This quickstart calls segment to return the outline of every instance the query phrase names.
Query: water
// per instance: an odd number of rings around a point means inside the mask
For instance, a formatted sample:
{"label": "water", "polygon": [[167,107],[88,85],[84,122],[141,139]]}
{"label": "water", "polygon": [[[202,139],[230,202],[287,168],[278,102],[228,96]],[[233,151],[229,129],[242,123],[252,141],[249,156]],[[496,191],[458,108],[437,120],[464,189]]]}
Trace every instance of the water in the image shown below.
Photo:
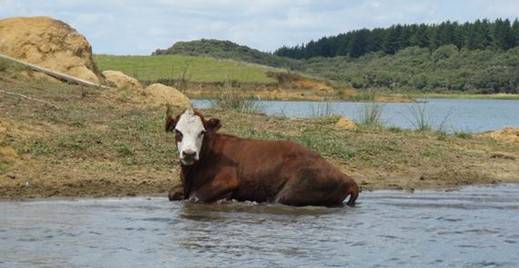
{"label": "water", "polygon": [[204,205],[185,202],[169,202],[165,197],[108,199],[55,200],[16,202],[8,201],[0,202],[0,267],[165,267],[319,267],[323,266],[360,267],[519,267],[519,184],[464,188],[458,191],[420,191],[415,193],[392,191],[364,192],[357,207],[329,208],[310,207],[298,208],[276,205],[231,202],[222,204]]}
{"label": "water", "polygon": [[[428,122],[432,124],[434,128],[441,128],[445,131],[450,132],[462,131],[467,132],[480,132],[498,129],[508,126],[519,127],[519,100],[484,100],[462,99],[427,99],[425,103],[384,103],[381,119],[384,125],[412,129],[416,128],[415,117],[411,114],[419,107],[424,107]],[[259,105],[265,114],[291,117],[308,118],[330,113],[344,115],[359,121],[362,109],[367,103],[351,102],[326,102],[304,101],[259,101]],[[207,100],[193,100],[194,106],[200,108],[208,108],[212,104]]]}

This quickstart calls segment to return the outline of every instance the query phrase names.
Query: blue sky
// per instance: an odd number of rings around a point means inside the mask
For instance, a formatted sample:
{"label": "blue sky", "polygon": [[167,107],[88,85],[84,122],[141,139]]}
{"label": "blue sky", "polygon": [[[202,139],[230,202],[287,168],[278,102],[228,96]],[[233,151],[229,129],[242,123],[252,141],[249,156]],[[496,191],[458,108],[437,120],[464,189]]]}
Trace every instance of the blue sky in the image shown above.
{"label": "blue sky", "polygon": [[197,0],[157,0],[141,1],[105,0],[101,1],[81,0],[0,0],[0,18],[16,16],[32,16],[43,15],[55,17],[68,23],[88,38],[95,53],[120,54],[149,54],[157,48],[167,48],[177,41],[191,40],[203,38],[225,39],[265,51],[272,51],[283,45],[294,45],[327,35],[333,35],[355,29],[364,28],[383,27],[398,23],[433,23],[447,20],[464,22],[482,18],[494,19],[498,17],[514,19],[519,16],[519,0],[414,0],[375,0],[359,1],[349,0],[339,1],[325,0],[317,1],[301,0],[297,1],[277,0],[252,1],[224,0],[201,1]]}

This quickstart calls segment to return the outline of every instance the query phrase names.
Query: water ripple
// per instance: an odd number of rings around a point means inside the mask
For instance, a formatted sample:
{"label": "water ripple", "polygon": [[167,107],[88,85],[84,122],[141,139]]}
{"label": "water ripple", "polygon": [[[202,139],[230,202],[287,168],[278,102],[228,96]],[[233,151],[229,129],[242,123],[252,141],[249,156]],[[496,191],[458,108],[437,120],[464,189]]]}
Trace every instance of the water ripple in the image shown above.
{"label": "water ripple", "polygon": [[100,266],[113,267],[139,266],[146,267],[212,267],[216,266],[287,267],[393,267],[397,266],[414,267],[519,267],[519,259],[517,255],[519,212],[519,186],[514,184],[483,187],[468,187],[450,191],[420,191],[412,192],[384,191],[363,193],[358,207],[327,208],[311,207],[297,208],[279,205],[231,202],[205,205],[188,202],[170,202],[165,198],[145,198],[141,197],[112,199],[48,200],[25,202],[0,202],[0,267],[33,266],[51,267],[61,263],[65,266],[94,267]]}

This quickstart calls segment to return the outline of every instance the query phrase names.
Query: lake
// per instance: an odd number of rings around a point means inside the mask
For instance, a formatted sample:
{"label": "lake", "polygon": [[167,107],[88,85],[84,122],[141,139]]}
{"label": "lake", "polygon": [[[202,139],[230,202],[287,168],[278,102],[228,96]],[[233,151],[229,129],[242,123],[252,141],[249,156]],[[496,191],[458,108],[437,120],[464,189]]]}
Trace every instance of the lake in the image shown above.
{"label": "lake", "polygon": [[358,206],[337,208],[304,207],[298,208],[279,205],[228,202],[221,204],[204,205],[187,202],[169,202],[166,197],[142,197],[66,200],[0,201],[0,267],[254,267],[319,267],[324,266],[349,267],[519,267],[519,184],[506,184],[491,186],[471,186],[452,191],[418,191],[414,192],[388,191],[365,192],[361,194]]}
{"label": "lake", "polygon": [[[500,129],[506,126],[519,127],[519,100],[462,99],[421,99],[422,103],[382,103],[382,110],[381,121],[386,126],[394,126],[407,129],[416,129],[416,113],[424,110],[425,119],[436,129],[440,128],[447,132],[468,132],[472,133]],[[361,118],[362,111],[370,103],[354,102],[327,102],[305,101],[256,101],[264,114],[278,116],[285,116],[291,118],[306,118],[332,114],[345,115],[357,121]],[[195,108],[206,108],[211,107],[211,102],[207,100],[192,100]]]}

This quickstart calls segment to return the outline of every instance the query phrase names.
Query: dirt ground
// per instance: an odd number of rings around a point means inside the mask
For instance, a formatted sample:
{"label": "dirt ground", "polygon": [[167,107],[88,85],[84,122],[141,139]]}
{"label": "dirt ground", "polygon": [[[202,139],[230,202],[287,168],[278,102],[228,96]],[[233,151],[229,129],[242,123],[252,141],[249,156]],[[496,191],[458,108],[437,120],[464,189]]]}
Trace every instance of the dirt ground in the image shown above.
{"label": "dirt ground", "polygon": [[[127,196],[165,193],[171,188],[179,185],[177,155],[173,140],[163,129],[164,107],[148,106],[130,92],[69,85],[25,78],[15,74],[0,71],[0,89],[25,96],[0,93],[0,199],[16,199],[44,197]],[[223,121],[223,132],[251,138],[293,140],[317,151],[347,174],[352,175],[364,190],[385,189],[411,189],[456,187],[462,185],[507,182],[519,182],[519,144],[496,141],[488,137],[465,135],[461,136],[429,132],[423,133],[398,129],[366,128],[351,131],[335,128],[336,116],[307,120],[292,120],[280,117],[269,117],[258,114],[241,114],[232,111],[206,110],[205,115],[218,117]]]}

